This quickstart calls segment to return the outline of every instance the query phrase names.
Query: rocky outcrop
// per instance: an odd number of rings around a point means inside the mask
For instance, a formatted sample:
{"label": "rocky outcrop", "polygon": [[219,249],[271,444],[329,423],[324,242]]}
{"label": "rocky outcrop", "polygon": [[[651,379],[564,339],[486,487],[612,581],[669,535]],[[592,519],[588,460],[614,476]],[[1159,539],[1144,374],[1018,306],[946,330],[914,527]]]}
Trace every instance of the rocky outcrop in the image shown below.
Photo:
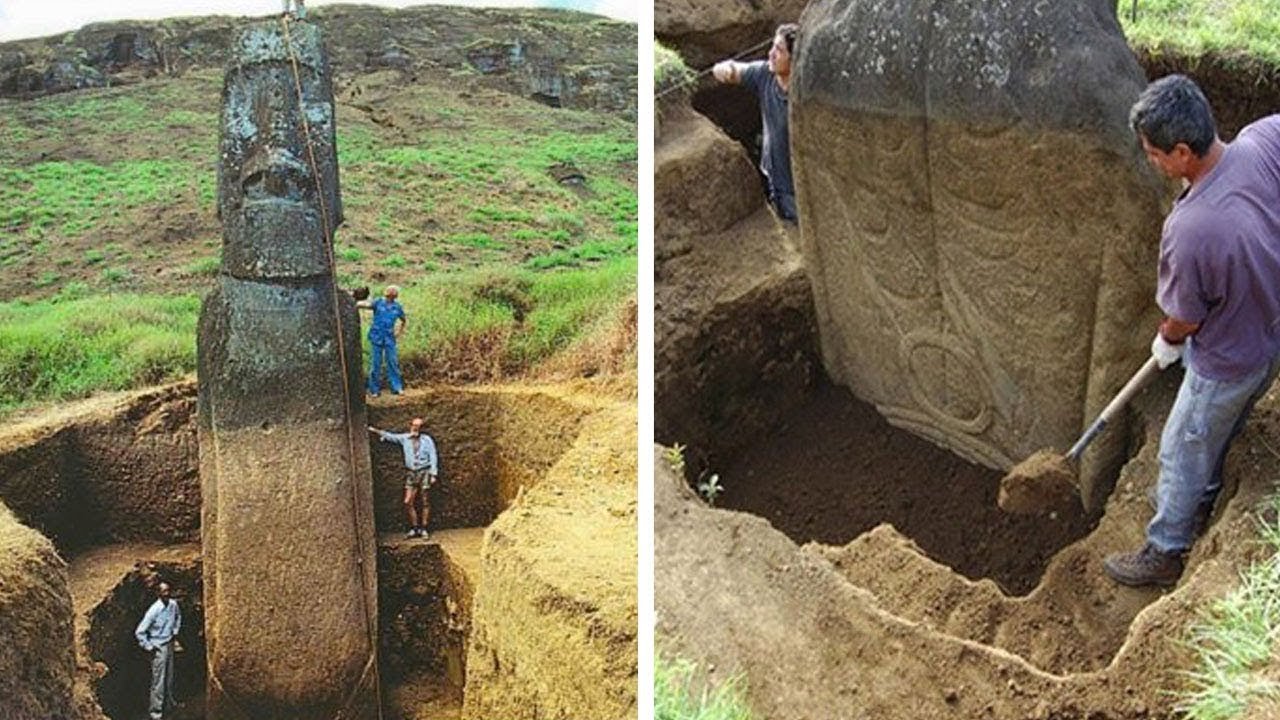
{"label": "rocky outcrop", "polygon": [[[895,423],[987,466],[1004,470],[1042,446],[1066,448],[1144,359],[1158,316],[1152,294],[1164,188],[1146,165],[1127,125],[1127,111],[1146,82],[1116,23],[1114,4],[941,3],[922,0],[900,4],[819,0],[806,9],[792,84],[792,142],[806,266],[810,269],[827,372]],[[1123,437],[1114,432],[1093,445],[1084,458],[1080,480],[1086,508],[1099,510],[1123,454]]]}
{"label": "rocky outcrop", "polygon": [[[396,69],[410,76],[419,73],[469,72],[482,74],[494,87],[558,107],[586,109],[636,115],[636,25],[577,12],[553,10],[476,9],[432,6],[397,9],[345,5],[312,9],[306,20],[326,33],[332,66],[340,81],[350,75],[373,70]],[[178,75],[193,69],[221,67],[225,63],[236,29],[244,24],[243,19],[217,16],[144,22],[95,23],[63,35],[0,44],[0,96],[28,97],[102,85],[133,82],[155,75]]]}
{"label": "rocky outcrop", "polygon": [[654,0],[654,34],[669,46],[677,47],[687,63],[692,67],[702,68],[717,60],[732,56],[763,43],[759,56],[763,56],[778,24],[797,21],[806,4],[803,0]]}

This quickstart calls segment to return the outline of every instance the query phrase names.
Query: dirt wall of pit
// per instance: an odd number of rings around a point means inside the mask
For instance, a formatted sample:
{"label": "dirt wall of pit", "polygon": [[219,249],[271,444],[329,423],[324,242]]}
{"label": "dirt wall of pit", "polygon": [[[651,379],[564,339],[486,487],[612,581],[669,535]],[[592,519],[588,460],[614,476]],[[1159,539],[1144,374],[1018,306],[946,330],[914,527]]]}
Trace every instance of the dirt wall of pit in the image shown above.
{"label": "dirt wall of pit", "polygon": [[472,609],[472,634],[467,659],[463,717],[469,720],[533,720],[546,718],[612,720],[635,717],[637,660],[636,539],[636,437],[634,404],[626,403],[594,413],[584,424],[580,435],[543,481],[522,493],[486,532],[481,574]]}
{"label": "dirt wall of pit", "polygon": [[64,553],[109,542],[150,539],[165,542],[192,542],[198,538],[200,499],[194,419],[195,397],[193,384],[177,384],[153,390],[75,403],[54,417],[30,423],[16,423],[0,430],[0,498],[9,504],[22,521],[50,537]]}
{"label": "dirt wall of pit", "polygon": [[655,430],[659,441],[691,447],[690,458],[698,470],[714,465],[757,432],[763,432],[804,401],[818,368],[814,313],[808,281],[801,264],[796,234],[782,225],[765,206],[755,172],[742,147],[681,100],[667,109],[655,151]]}
{"label": "dirt wall of pit", "polygon": [[67,720],[72,717],[73,700],[72,693],[75,666],[72,624],[72,608],[65,564],[50,541],[35,530],[21,525],[13,514],[0,502],[0,717],[16,720]]}
{"label": "dirt wall of pit", "polygon": [[474,580],[436,544],[403,544],[380,547],[379,557],[380,670],[384,683],[407,683],[424,676],[444,679],[450,685],[461,689],[465,680],[465,661],[474,592]]}
{"label": "dirt wall of pit", "polygon": [[[181,383],[151,390],[74,403],[52,417],[12,424],[0,430],[0,500],[9,505],[20,521],[49,536],[64,553],[113,542],[149,541],[171,543],[198,542],[201,504],[195,419],[195,384]],[[437,528],[485,526],[513,500],[520,486],[534,484],[552,466],[576,434],[583,412],[547,394],[490,392],[441,388],[416,392],[393,403],[369,407],[370,423],[402,431],[414,415],[422,415],[439,448],[443,475],[432,495],[432,526]],[[403,461],[399,448],[371,437],[376,524],[381,530],[402,528]]]}
{"label": "dirt wall of pit", "polygon": [[[572,442],[582,421],[583,411],[549,394],[534,392],[492,392],[441,388],[409,396],[396,403],[369,406],[370,422],[377,427],[403,433],[414,416],[422,416],[425,431],[435,439],[440,457],[440,482],[430,491],[432,528],[485,527],[513,501],[520,487],[536,484]],[[375,515],[379,529],[399,529],[405,524],[402,503],[404,470],[401,446],[379,441],[372,435]]]}
{"label": "dirt wall of pit", "polygon": [[[1173,691],[1183,688],[1194,661],[1183,641],[1201,609],[1234,585],[1242,568],[1266,555],[1256,542],[1254,512],[1280,478],[1280,469],[1266,439],[1280,435],[1280,394],[1274,390],[1260,405],[1227,459],[1224,493],[1208,530],[1194,547],[1179,585],[1171,591],[1127,588],[1109,581],[1100,568],[1104,555],[1140,545],[1150,511],[1145,495],[1155,477],[1159,433],[1178,381],[1168,377],[1137,400],[1137,454],[1125,467],[1097,529],[1056,555],[1035,591],[1023,597],[1008,597],[988,580],[972,581],[925,557],[916,545],[885,525],[840,548],[813,543],[798,547],[760,517],[705,507],[656,452],[655,563],[659,639],[676,653],[714,666],[713,680],[744,673],[752,707],[760,716],[780,719],[861,716],[890,720],[930,717],[1105,718],[1176,718]],[[796,681],[817,675],[822,684]]]}

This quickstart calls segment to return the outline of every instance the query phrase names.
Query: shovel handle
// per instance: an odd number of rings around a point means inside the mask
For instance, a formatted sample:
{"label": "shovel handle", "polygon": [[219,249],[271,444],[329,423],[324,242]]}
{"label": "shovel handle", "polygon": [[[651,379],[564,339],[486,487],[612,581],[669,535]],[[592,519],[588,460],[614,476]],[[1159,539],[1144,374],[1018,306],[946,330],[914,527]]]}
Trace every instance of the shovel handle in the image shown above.
{"label": "shovel handle", "polygon": [[1158,361],[1153,355],[1144,364],[1128,381],[1102,411],[1098,417],[1082,435],[1067,453],[1067,458],[1072,461],[1078,460],[1083,451],[1092,441],[1133,397],[1159,370]]}

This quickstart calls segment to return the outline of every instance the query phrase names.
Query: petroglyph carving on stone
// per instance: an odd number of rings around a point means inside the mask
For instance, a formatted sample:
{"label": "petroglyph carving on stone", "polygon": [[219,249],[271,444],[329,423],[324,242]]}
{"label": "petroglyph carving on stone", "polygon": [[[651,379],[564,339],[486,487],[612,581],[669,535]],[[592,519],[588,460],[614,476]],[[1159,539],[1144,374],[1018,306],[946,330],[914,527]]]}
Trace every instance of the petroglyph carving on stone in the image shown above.
{"label": "petroglyph carving on stone", "polygon": [[[1127,125],[1127,109],[1146,82],[1105,0],[1078,4],[960,3],[926,0],[893,3],[816,0],[805,12],[792,86],[792,147],[804,237],[828,372],[892,420],[981,463],[1004,469],[1041,446],[1066,447],[1144,357],[1148,333],[1132,330],[1156,319],[1151,288],[1163,190],[1141,158]],[[1087,503],[1098,500],[1093,488],[1116,469],[1122,449],[1114,445],[1090,451],[1081,477]]]}

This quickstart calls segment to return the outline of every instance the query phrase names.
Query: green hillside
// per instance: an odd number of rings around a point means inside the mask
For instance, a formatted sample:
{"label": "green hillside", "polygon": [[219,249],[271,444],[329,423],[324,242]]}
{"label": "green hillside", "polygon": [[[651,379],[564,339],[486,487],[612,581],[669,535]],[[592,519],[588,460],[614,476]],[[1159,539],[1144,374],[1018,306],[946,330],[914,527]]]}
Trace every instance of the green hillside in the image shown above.
{"label": "green hillside", "polygon": [[[336,92],[341,186],[346,220],[335,236],[335,263],[342,286],[401,284],[412,327],[401,354],[416,378],[482,379],[527,372],[558,353],[627,322],[627,306],[634,304],[637,229],[635,125],[622,114],[554,108],[496,88],[465,66],[409,74],[388,68],[338,77]],[[0,99],[0,411],[103,389],[122,389],[179,376],[194,369],[194,323],[201,297],[219,272],[221,233],[214,203],[222,70],[196,67],[181,75],[23,100]],[[483,346],[486,363],[476,363],[476,348]]]}

